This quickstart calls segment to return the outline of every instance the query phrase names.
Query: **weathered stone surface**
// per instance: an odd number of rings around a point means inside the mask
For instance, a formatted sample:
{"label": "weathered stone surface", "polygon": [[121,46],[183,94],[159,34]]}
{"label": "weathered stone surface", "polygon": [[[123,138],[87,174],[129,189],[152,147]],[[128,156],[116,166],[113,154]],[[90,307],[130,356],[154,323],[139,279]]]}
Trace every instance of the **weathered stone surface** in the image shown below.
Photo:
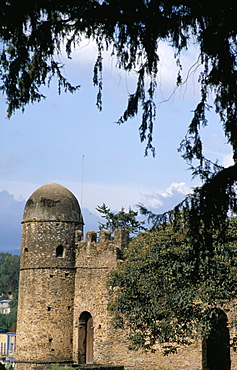
{"label": "weathered stone surface", "polygon": [[[26,204],[22,226],[22,239],[18,318],[16,370],[29,370],[35,367],[39,369],[51,364],[72,365],[79,369],[104,370],[122,370],[123,365],[126,370],[199,370],[206,370],[205,360],[202,362],[202,342],[195,342],[191,346],[179,348],[178,353],[164,357],[161,347],[157,345],[155,353],[134,352],[129,350],[125,332],[121,330],[115,330],[111,323],[111,315],[106,308],[113,292],[106,284],[107,276],[109,272],[122,262],[123,250],[128,246],[128,232],[124,230],[117,230],[112,240],[109,231],[101,231],[97,242],[97,235],[93,230],[87,233],[85,243],[83,239],[83,221],[79,205],[73,194],[66,189],[56,184],[48,184],[35,191]],[[231,350],[231,370],[237,370],[237,353],[234,346]],[[227,314],[232,319],[237,316],[233,304]],[[231,328],[230,333],[231,337],[235,337],[235,331]]]}
{"label": "weathered stone surface", "polygon": [[23,221],[47,221],[51,220],[58,221],[71,221],[83,223],[83,220],[80,209],[79,204],[76,198],[69,190],[62,186],[54,183],[50,183],[43,186],[36,190],[30,197],[27,201],[25,208],[23,217]]}
{"label": "weathered stone surface", "polygon": [[[79,204],[73,194],[61,186],[54,184],[49,184],[37,190],[29,199],[25,207],[22,231],[22,244],[21,255],[18,312],[17,343],[16,360],[18,369],[31,368],[34,364],[51,363],[58,363],[72,364],[72,351],[74,291],[75,265],[75,234],[79,235],[83,226]],[[51,200],[46,203],[46,199]]]}
{"label": "weathered stone surface", "polygon": [[87,364],[83,364],[79,365],[73,366],[73,368],[81,370],[81,369],[92,370],[122,370],[125,368],[122,366],[112,366],[100,364],[95,365]]}

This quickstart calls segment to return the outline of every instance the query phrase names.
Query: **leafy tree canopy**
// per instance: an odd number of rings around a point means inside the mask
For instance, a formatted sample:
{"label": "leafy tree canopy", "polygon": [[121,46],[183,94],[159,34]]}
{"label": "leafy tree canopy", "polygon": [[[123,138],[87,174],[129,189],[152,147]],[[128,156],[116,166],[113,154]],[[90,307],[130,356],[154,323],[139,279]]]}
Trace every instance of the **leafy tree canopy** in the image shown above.
{"label": "leafy tree canopy", "polygon": [[[127,108],[118,123],[123,122],[137,114],[140,105],[143,113],[140,129],[141,140],[147,140],[147,150],[152,148],[152,139],[153,125],[156,112],[154,97],[156,86],[156,78],[159,66],[159,44],[161,40],[168,42],[174,49],[174,57],[179,67],[177,75],[177,85],[182,84],[182,64],[180,53],[194,43],[199,51],[198,63],[203,66],[199,79],[201,98],[194,112],[194,116],[184,143],[187,147],[185,157],[202,159],[202,148],[199,131],[201,125],[205,126],[207,122],[205,113],[209,108],[208,98],[212,92],[215,107],[223,123],[225,133],[233,148],[234,158],[237,159],[236,100],[236,38],[237,28],[235,16],[237,5],[234,0],[207,1],[203,0],[184,1],[180,0],[136,0],[132,1],[120,0],[70,0],[66,2],[62,0],[41,1],[35,0],[27,0],[22,3],[17,0],[5,0],[0,3],[0,32],[1,44],[0,67],[1,89],[7,96],[9,117],[17,108],[24,108],[27,103],[41,100],[44,96],[40,91],[41,85],[49,84],[53,75],[57,76],[59,93],[62,89],[73,92],[80,86],[72,86],[62,74],[62,66],[57,57],[64,47],[70,59],[73,48],[84,38],[96,40],[98,48],[98,57],[94,66],[94,84],[99,87],[97,103],[101,110],[103,51],[111,45],[112,53],[116,58],[118,67],[129,72],[133,69],[137,74],[137,86],[133,94],[129,96]],[[151,82],[147,86],[145,82],[147,76]]]}
{"label": "leafy tree canopy", "polygon": [[[98,55],[95,62],[93,83],[98,87],[97,108],[102,109],[103,61],[103,51],[110,48],[119,68],[128,72],[135,71],[137,76],[137,84],[133,93],[128,96],[127,107],[117,122],[122,123],[135,116],[141,107],[142,113],[141,124],[139,128],[141,141],[147,141],[146,154],[150,150],[154,153],[152,142],[153,128],[156,115],[155,97],[157,76],[159,68],[159,42],[164,41],[173,47],[174,53],[178,68],[176,82],[178,86],[185,82],[182,73],[182,51],[195,44],[199,55],[196,63],[202,69],[197,77],[200,88],[200,98],[196,106],[185,137],[180,146],[180,151],[193,170],[193,175],[199,175],[204,182],[203,186],[197,189],[171,212],[157,217],[158,223],[166,221],[177,223],[181,211],[183,219],[188,222],[187,230],[194,257],[198,262],[198,255],[208,254],[207,260],[211,263],[217,240],[220,246],[225,242],[227,224],[226,219],[230,212],[236,213],[237,143],[237,2],[233,0],[208,1],[204,0],[183,1],[179,0],[105,0],[53,0],[49,1],[27,0],[23,2],[16,0],[5,0],[0,3],[0,37],[1,41],[0,68],[1,90],[7,98],[9,117],[18,108],[24,109],[28,103],[42,100],[43,96],[39,88],[43,85],[49,85],[53,76],[57,77],[59,94],[62,90],[75,92],[80,86],[72,86],[62,73],[62,65],[58,56],[64,48],[70,59],[73,49],[83,38],[95,40],[98,48]],[[222,125],[225,136],[232,147],[234,164],[228,168],[222,168],[204,157],[201,129],[208,124],[206,113],[213,105]]]}
{"label": "leafy tree canopy", "polygon": [[132,241],[125,256],[125,262],[110,274],[108,285],[115,288],[113,299],[109,307],[115,315],[115,324],[120,327],[126,326],[129,330],[129,336],[132,348],[153,349],[157,342],[163,343],[165,354],[175,350],[177,346],[190,343],[197,338],[208,337],[213,323],[218,320],[219,309],[223,307],[226,311],[231,305],[231,300],[236,297],[237,289],[237,277],[236,273],[237,259],[237,219],[233,218],[228,226],[226,242],[222,243],[214,236],[212,253],[203,251],[197,256],[191,243],[187,226],[182,219],[176,226],[176,232],[171,224],[161,226],[151,232],[143,233]]}
{"label": "leafy tree canopy", "polygon": [[13,297],[12,301],[10,303],[11,309],[10,313],[6,314],[0,314],[0,328],[10,331],[16,326],[17,316],[17,309],[18,289],[19,277],[20,261],[20,257],[17,255],[13,255],[9,253],[0,253],[0,295],[4,295],[7,297],[9,295]]}
{"label": "leafy tree canopy", "polygon": [[[200,130],[208,124],[206,113],[213,105],[221,121],[225,135],[233,150],[233,157],[236,164],[237,156],[237,26],[236,20],[237,4],[234,0],[207,1],[203,0],[184,1],[180,0],[135,0],[131,1],[123,0],[53,0],[49,1],[27,0],[23,2],[16,0],[5,0],[0,3],[0,37],[1,41],[0,68],[1,91],[6,95],[9,117],[18,108],[24,109],[26,104],[40,100],[44,97],[40,90],[42,85],[49,85],[53,76],[57,77],[59,94],[62,90],[75,92],[80,86],[72,86],[63,74],[59,56],[64,48],[70,59],[73,50],[83,38],[95,40],[98,48],[98,56],[95,62],[93,83],[98,86],[97,105],[100,110],[102,106],[102,90],[103,52],[110,47],[111,53],[116,59],[118,67],[128,72],[135,71],[137,75],[137,84],[133,94],[129,94],[127,107],[117,122],[122,123],[135,116],[141,107],[142,113],[142,120],[139,128],[141,141],[147,141],[146,154],[148,150],[154,151],[152,141],[153,127],[156,114],[155,94],[156,88],[156,79],[159,68],[159,42],[164,41],[173,47],[174,55],[178,67],[176,85],[184,83],[182,72],[182,51],[188,49],[194,43],[199,53],[197,63],[202,69],[197,77],[200,88],[200,99],[194,109],[193,119],[188,127],[187,134],[181,144],[180,151],[193,170],[193,175],[199,175],[206,183],[205,189],[197,190],[194,196],[180,206],[184,210],[193,206],[199,216],[198,222],[209,229],[210,223],[216,225],[227,216],[228,211],[236,212],[235,191],[234,186],[237,175],[237,165],[225,169],[205,159],[203,153],[203,145]],[[209,211],[209,203],[217,200],[216,206]]]}
{"label": "leafy tree canopy", "polygon": [[0,328],[9,331],[14,331],[16,330],[17,316],[17,301],[15,300],[14,299],[11,303],[11,309],[10,313],[6,314],[0,314]]}
{"label": "leafy tree canopy", "polygon": [[18,285],[19,279],[20,257],[17,255],[13,255],[9,253],[0,253],[0,286],[1,292],[0,290],[0,295],[4,295],[8,296],[9,294],[14,296],[13,297],[15,298],[15,294],[17,296]]}
{"label": "leafy tree canopy", "polygon": [[99,223],[99,228],[100,230],[105,229],[109,229],[113,234],[115,230],[120,229],[125,229],[129,231],[129,232],[133,234],[139,232],[137,231],[146,230],[144,226],[144,221],[138,221],[136,218],[138,214],[139,213],[135,211],[130,208],[128,212],[125,212],[125,209],[123,208],[118,212],[117,213],[113,212],[110,208],[103,203],[102,206],[98,206],[96,209],[106,221],[105,223]]}

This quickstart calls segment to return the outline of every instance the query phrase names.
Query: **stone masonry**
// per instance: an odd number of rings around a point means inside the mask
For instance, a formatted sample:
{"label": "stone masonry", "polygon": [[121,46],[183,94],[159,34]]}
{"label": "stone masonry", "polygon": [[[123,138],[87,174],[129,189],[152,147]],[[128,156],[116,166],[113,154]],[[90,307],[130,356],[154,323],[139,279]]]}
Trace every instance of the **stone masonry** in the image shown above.
{"label": "stone masonry", "polygon": [[83,221],[77,200],[71,192],[57,184],[50,184],[44,186],[33,193],[26,203],[22,224],[22,244],[20,268],[17,339],[17,351],[16,356],[17,368],[22,369],[28,368],[38,364],[48,364],[52,363],[73,364],[72,353],[74,291],[75,269],[75,242],[74,237],[76,230],[83,231]]}
{"label": "stone masonry", "polygon": [[[106,284],[107,276],[109,272],[122,262],[121,258],[129,240],[129,236],[127,230],[117,230],[113,239],[108,231],[101,231],[97,242],[97,235],[93,230],[87,233],[85,243],[83,239],[83,219],[77,199],[68,189],[56,184],[49,184],[43,186],[34,192],[26,203],[22,224],[22,241],[20,275],[17,338],[16,370],[29,370],[34,367],[58,363],[62,365],[103,364],[113,366],[122,366],[129,370],[172,370],[177,369],[198,370],[208,370],[202,358],[202,343],[196,343],[186,348],[180,348],[177,354],[164,356],[161,349],[158,345],[155,353],[135,352],[129,350],[125,332],[114,328],[111,323],[111,314],[107,309],[112,292]],[[236,352],[231,348],[232,370],[237,370],[237,359]]]}

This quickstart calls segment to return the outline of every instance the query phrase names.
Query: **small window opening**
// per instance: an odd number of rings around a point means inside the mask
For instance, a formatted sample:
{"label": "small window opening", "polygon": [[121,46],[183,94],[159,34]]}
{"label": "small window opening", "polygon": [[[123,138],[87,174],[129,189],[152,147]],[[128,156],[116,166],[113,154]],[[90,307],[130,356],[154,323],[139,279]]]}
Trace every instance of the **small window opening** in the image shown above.
{"label": "small window opening", "polygon": [[70,311],[71,310],[71,306],[68,306],[68,310]]}
{"label": "small window opening", "polygon": [[28,248],[25,248],[24,251],[24,253],[27,253],[28,252]]}
{"label": "small window opening", "polygon": [[50,311],[51,311],[51,307],[47,307],[47,310]]}
{"label": "small window opening", "polygon": [[59,245],[56,249],[56,257],[58,258],[62,258],[64,253],[64,247],[61,245]]}
{"label": "small window opening", "polygon": [[50,278],[53,278],[54,276],[55,275],[50,275]]}
{"label": "small window opening", "polygon": [[65,277],[68,277],[69,275],[69,273],[65,273]]}
{"label": "small window opening", "polygon": [[49,338],[49,342],[51,343],[53,339],[51,338]]}

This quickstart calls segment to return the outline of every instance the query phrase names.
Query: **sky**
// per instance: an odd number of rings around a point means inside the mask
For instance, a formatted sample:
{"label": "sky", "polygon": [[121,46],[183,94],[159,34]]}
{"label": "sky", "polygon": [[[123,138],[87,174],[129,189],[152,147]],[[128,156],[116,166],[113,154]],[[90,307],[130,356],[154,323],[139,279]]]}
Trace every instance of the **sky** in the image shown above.
{"label": "sky", "polygon": [[[60,61],[65,62],[64,73],[71,83],[82,86],[76,94],[65,93],[57,95],[57,83],[53,81],[50,88],[41,88],[47,99],[26,107],[25,112],[17,111],[10,120],[6,118],[6,105],[4,95],[0,100],[0,252],[19,253],[21,241],[21,223],[25,202],[36,189],[45,184],[53,182],[63,185],[73,192],[81,205],[85,223],[85,231],[92,230],[98,231],[99,215],[95,208],[104,203],[114,211],[131,207],[137,211],[136,204],[141,203],[154,212],[160,213],[170,209],[185,197],[200,182],[191,179],[191,173],[177,149],[184,136],[199,98],[198,76],[200,71],[197,64],[197,53],[193,47],[182,55],[183,71],[183,78],[189,77],[186,83],[177,90],[175,86],[177,69],[173,56],[173,51],[166,44],[161,44],[158,50],[160,58],[159,72],[157,81],[158,87],[155,98],[157,103],[157,116],[154,129],[154,145],[156,149],[155,159],[151,154],[144,156],[145,143],[140,143],[139,135],[140,115],[121,125],[115,124],[125,109],[128,95],[134,91],[135,81],[135,72],[129,75],[116,68],[116,60],[108,54],[104,54],[103,77],[103,108],[100,113],[95,105],[97,90],[93,85],[93,66],[96,56],[96,48],[94,42],[83,42],[74,52],[71,60],[67,61],[65,55],[60,56]],[[209,158],[226,166],[231,164],[231,150],[223,135],[220,122],[214,112],[209,112],[209,126],[203,130],[204,152]]]}

